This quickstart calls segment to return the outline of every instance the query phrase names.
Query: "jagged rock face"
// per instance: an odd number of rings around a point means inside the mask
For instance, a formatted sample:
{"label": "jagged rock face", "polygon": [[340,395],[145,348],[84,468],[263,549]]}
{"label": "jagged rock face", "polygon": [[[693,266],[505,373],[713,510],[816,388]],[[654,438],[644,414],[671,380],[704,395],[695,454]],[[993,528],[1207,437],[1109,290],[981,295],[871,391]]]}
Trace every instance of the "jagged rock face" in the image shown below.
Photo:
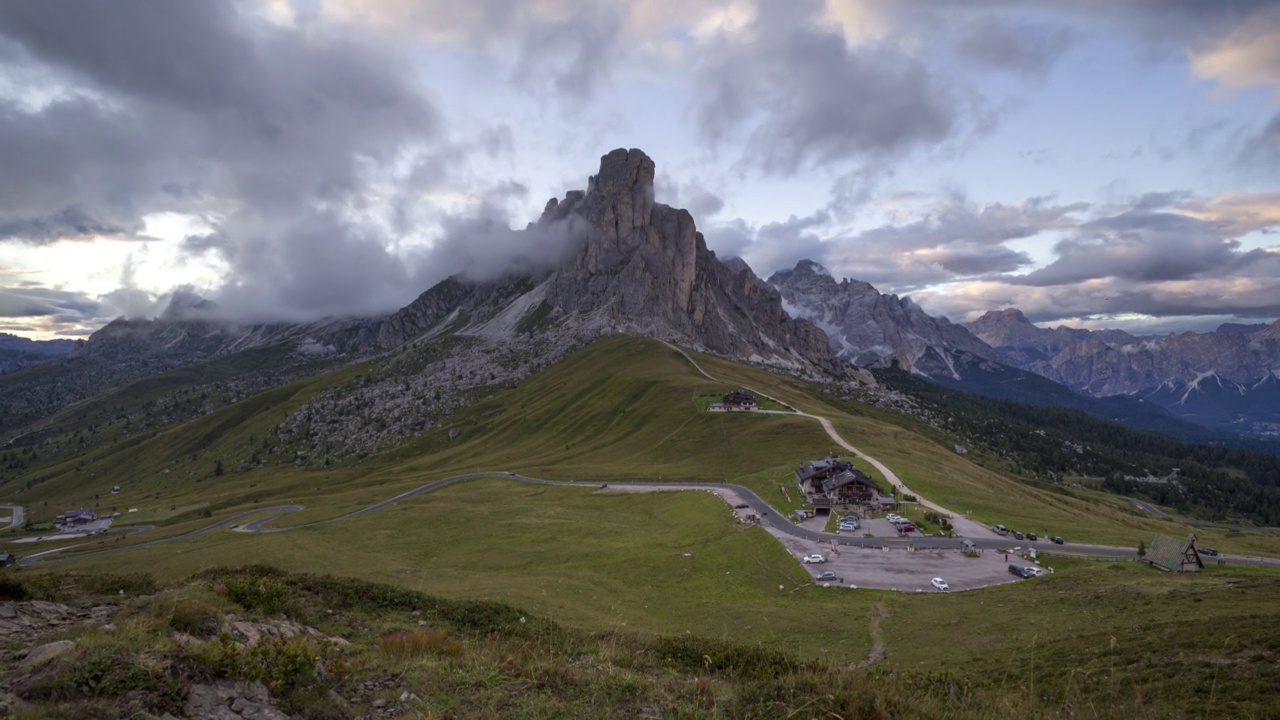
{"label": "jagged rock face", "polygon": [[515,276],[489,283],[476,283],[454,277],[436,286],[389,320],[380,339],[385,346],[446,331],[491,337],[555,327],[582,334],[623,331],[669,339],[738,358],[841,375],[845,367],[831,351],[821,330],[806,321],[792,319],[783,309],[779,294],[742,265],[731,268],[719,261],[706,245],[689,212],[653,202],[654,162],[641,151],[617,149],[602,157],[599,172],[589,178],[587,191],[571,191],[561,200],[551,199],[533,229],[544,233],[561,226],[582,233],[577,249],[546,274]]}
{"label": "jagged rock face", "polygon": [[945,319],[931,317],[907,298],[881,294],[870,284],[846,279],[838,283],[821,265],[804,259],[793,270],[779,271],[769,278],[769,283],[779,289],[783,299],[797,315],[811,320],[826,332],[832,347],[841,357],[859,365],[870,366],[889,359],[895,360],[906,369],[928,375],[945,375],[958,378],[961,370],[955,361],[956,355],[965,353],[984,360],[998,360],[996,353],[964,328]]}
{"label": "jagged rock face", "polygon": [[[1044,363],[1067,348],[1092,338],[1116,345],[1140,343],[1141,339],[1119,330],[1092,331],[1061,326],[1054,328],[1042,328],[1031,323],[1020,310],[1013,308],[989,311],[976,320],[965,325],[974,335],[995,349],[1003,361],[1016,367],[1027,369],[1033,364]],[[1041,370],[1047,370],[1047,366],[1042,366]]]}
{"label": "jagged rock face", "polygon": [[1173,334],[1163,337],[1137,337],[1118,330],[1091,331],[1061,327],[1050,329],[1035,327],[1016,309],[989,312],[970,325],[976,334],[994,346],[1006,362],[1094,396],[1135,395],[1157,403],[1184,418],[1200,423],[1239,429],[1251,422],[1275,423],[1275,410],[1268,409],[1269,399],[1276,395],[1276,377],[1280,370],[1280,320],[1269,326],[1225,325],[1214,332]]}

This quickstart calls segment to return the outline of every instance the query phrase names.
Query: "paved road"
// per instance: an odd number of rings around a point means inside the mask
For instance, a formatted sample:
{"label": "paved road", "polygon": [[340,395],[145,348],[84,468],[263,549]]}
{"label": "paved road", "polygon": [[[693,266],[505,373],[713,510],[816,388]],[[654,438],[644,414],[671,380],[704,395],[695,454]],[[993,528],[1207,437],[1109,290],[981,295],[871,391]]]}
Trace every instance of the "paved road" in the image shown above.
{"label": "paved road", "polygon": [[[1020,543],[1000,537],[988,538],[863,538],[811,530],[797,525],[747,487],[730,483],[660,483],[628,482],[603,484],[586,482],[549,480],[509,472],[491,471],[464,474],[435,481],[348,514],[295,527],[303,527],[352,518],[386,508],[409,498],[456,483],[490,477],[497,477],[547,485],[589,488],[615,486],[664,491],[695,490],[725,490],[734,492],[761,518],[761,522],[785,534],[796,538],[848,547],[961,549],[967,540],[982,549],[1005,550],[1017,545],[1039,550],[1088,555],[1133,557],[1134,548],[1080,544]],[[232,529],[242,532],[281,532],[295,528],[267,528],[263,525],[302,508],[294,504],[261,508],[240,513],[187,533],[140,544],[91,551],[64,557],[48,557],[83,545],[72,546],[22,558],[20,565],[44,564],[161,545],[198,536],[251,517],[258,519]],[[1246,558],[1232,557],[1229,561],[1280,567],[1280,560],[1267,558]]]}
{"label": "paved road", "polygon": [[[300,506],[287,505],[261,508],[240,513],[213,523],[205,527],[183,534],[138,544],[88,551],[65,557],[49,557],[55,554],[82,547],[89,543],[84,543],[30,555],[19,560],[19,564],[26,566],[38,564],[45,564],[83,558],[96,555],[123,552],[148,547],[153,547],[199,536],[220,528],[235,524],[240,520],[266,513],[276,513],[267,519],[274,519],[285,513],[301,510]],[[120,529],[133,534],[152,530],[154,526],[127,526]]]}
{"label": "paved road", "polygon": [[4,530],[20,527],[24,521],[24,507],[15,505],[0,505],[0,510],[9,510],[11,513],[10,523]]}
{"label": "paved road", "polygon": [[[910,491],[888,467],[844,441],[829,420],[821,416],[795,411],[767,411],[779,414],[793,414],[818,420],[831,439],[876,467],[898,490],[915,495],[921,505],[951,516],[956,531],[969,533],[967,537],[939,538],[863,538],[812,530],[799,526],[746,487],[729,483],[659,483],[625,482],[612,485],[652,490],[722,490],[734,492],[761,518],[761,522],[782,533],[796,538],[848,547],[961,549],[967,541],[980,549],[1005,550],[1019,545],[1036,550],[1098,556],[1133,557],[1135,550],[1130,548],[1069,543],[1060,545],[1048,543],[1017,542],[997,535],[988,528],[961,516]],[[47,556],[81,546],[74,546],[26,557],[19,562],[24,565],[54,562],[165,544],[198,536],[252,516],[259,519],[232,529],[243,532],[280,532],[293,528],[268,528],[263,526],[285,515],[303,509],[295,505],[283,505],[256,509],[238,514],[191,532],[142,544],[86,552],[67,557],[51,558]],[[489,477],[504,477],[524,482],[573,487],[607,487],[601,484],[572,481],[558,481],[526,476],[511,472],[490,471],[464,474],[431,482],[383,501],[338,517],[295,526],[300,527],[352,518],[383,509],[415,496],[455,483]],[[1280,567],[1280,559],[1232,557],[1230,561]],[[708,378],[720,382],[705,371],[683,349],[667,343],[669,347],[681,353],[696,370]],[[758,391],[753,392],[786,406],[783,402]]]}
{"label": "paved road", "polygon": [[[832,422],[825,417],[792,409],[787,411],[767,410],[758,411],[770,414],[795,415],[816,420],[833,441],[856,456],[866,461],[880,472],[890,484],[897,488],[901,494],[916,496],[918,504],[948,517],[956,534],[966,537],[981,538],[999,537],[990,528],[929,500],[912,490],[889,468],[877,459],[860,450],[849,443],[837,432]],[[683,349],[664,341],[669,347],[678,352],[700,373],[705,377],[716,382],[723,382],[708,373]],[[758,396],[765,397],[785,407],[792,407],[783,401],[751,388],[743,388],[750,390]]]}
{"label": "paved road", "polygon": [[1272,533],[1280,532],[1280,528],[1263,527],[1201,520],[1171,515],[1166,513],[1148,502],[1132,498],[1127,498],[1141,509],[1159,518],[1196,526],[1233,530],[1268,532]]}

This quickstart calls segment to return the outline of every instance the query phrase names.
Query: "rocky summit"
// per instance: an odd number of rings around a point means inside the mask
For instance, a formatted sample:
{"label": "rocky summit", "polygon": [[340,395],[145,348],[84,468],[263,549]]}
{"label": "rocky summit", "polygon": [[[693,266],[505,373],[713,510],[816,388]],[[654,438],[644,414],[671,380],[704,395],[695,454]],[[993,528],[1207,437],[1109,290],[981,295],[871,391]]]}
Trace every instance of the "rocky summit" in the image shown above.
{"label": "rocky summit", "polygon": [[616,149],[602,157],[598,172],[588,179],[587,188],[548,202],[542,216],[526,230],[534,238],[551,233],[572,233],[571,253],[543,272],[511,273],[497,281],[475,282],[456,276],[429,290],[388,320],[379,339],[387,345],[448,333],[487,337],[560,330],[589,335],[624,331],[671,340],[735,358],[818,373],[843,374],[844,366],[831,350],[823,332],[809,321],[794,319],[784,311],[778,291],[760,280],[745,265],[727,266],[709,250],[689,211],[654,202],[655,163],[641,150]]}
{"label": "rocky summit", "polygon": [[789,310],[798,317],[809,319],[826,332],[833,349],[841,357],[864,367],[895,360],[903,368],[924,375],[960,378],[964,363],[956,362],[966,355],[983,360],[997,360],[995,351],[963,327],[929,315],[908,298],[882,294],[868,283],[845,279],[838,282],[820,264],[803,259],[791,270],[779,271],[769,278],[769,283],[778,289]]}

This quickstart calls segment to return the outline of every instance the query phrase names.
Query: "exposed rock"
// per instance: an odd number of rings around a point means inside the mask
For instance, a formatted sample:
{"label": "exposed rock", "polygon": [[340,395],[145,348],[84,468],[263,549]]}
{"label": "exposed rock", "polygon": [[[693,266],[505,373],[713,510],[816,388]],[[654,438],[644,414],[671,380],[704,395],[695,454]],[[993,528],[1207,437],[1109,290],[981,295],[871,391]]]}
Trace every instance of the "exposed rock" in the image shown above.
{"label": "exposed rock", "polygon": [[1280,320],[1269,326],[1224,325],[1214,332],[1172,334],[1162,337],[1139,337],[1117,330],[1092,331],[1065,327],[1049,328],[1036,327],[1017,309],[988,312],[968,327],[994,347],[1007,364],[1038,374],[1094,397],[1135,394],[1195,423],[1247,431],[1251,420],[1263,427],[1280,420]]}
{"label": "exposed rock", "polygon": [[23,669],[33,669],[50,661],[60,655],[74,648],[76,642],[69,640],[59,640],[38,646],[29,650],[22,662]]}
{"label": "exposed rock", "polygon": [[0,639],[7,639],[29,642],[54,629],[66,625],[85,622],[103,623],[114,611],[113,607],[105,606],[96,607],[86,610],[66,606],[61,604],[42,601],[30,601],[26,602],[7,602],[0,605]]}
{"label": "exposed rock", "polygon": [[780,291],[785,306],[795,315],[810,320],[825,332],[833,350],[841,357],[861,366],[871,366],[892,358],[905,369],[926,375],[959,378],[961,371],[956,359],[957,354],[968,354],[980,359],[993,361],[998,359],[996,352],[962,326],[928,315],[908,298],[881,294],[870,284],[847,279],[837,282],[821,265],[803,259],[792,270],[780,271],[769,278],[769,283]]}
{"label": "exposed rock", "polygon": [[272,706],[268,689],[260,682],[244,683],[223,680],[212,684],[196,684],[191,686],[183,712],[188,718],[216,720],[289,720],[289,716]]}

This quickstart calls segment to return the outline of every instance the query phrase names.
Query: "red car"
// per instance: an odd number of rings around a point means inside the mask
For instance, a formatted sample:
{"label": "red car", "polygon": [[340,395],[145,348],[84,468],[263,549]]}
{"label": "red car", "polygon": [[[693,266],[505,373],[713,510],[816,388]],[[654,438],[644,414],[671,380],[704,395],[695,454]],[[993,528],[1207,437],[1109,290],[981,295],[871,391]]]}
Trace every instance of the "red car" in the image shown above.
{"label": "red car", "polygon": [[908,523],[905,523],[898,525],[898,531],[902,534],[913,532],[917,529],[912,524]]}

